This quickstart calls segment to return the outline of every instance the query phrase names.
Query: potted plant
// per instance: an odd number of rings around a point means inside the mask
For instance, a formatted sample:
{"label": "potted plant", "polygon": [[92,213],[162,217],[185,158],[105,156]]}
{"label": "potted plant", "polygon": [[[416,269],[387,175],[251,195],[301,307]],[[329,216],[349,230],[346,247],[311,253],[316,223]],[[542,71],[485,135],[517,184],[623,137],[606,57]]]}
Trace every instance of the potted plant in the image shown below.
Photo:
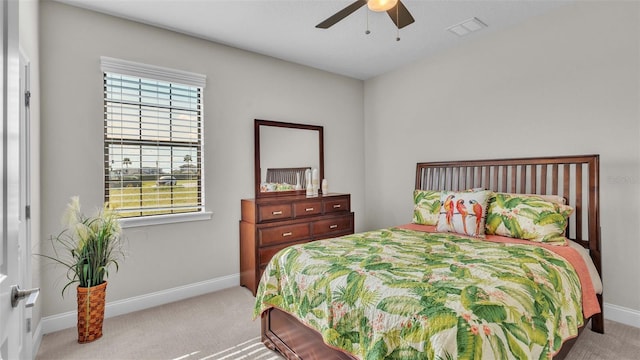
{"label": "potted plant", "polygon": [[109,268],[112,264],[118,272],[119,263],[124,257],[121,238],[121,229],[118,219],[118,214],[105,204],[94,216],[87,217],[81,212],[79,199],[76,195],[67,206],[63,219],[65,227],[58,235],[51,237],[53,255],[41,255],[67,268],[66,274],[68,281],[62,289],[62,296],[70,285],[77,283],[78,325],[78,342],[82,343],[94,341],[102,336],[107,278],[109,274]]}

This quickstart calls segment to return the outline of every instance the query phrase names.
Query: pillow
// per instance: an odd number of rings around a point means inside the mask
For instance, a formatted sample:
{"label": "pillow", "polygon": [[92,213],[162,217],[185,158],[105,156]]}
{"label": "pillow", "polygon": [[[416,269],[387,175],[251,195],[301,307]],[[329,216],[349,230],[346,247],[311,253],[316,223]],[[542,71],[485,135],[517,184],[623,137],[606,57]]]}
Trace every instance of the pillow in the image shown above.
{"label": "pillow", "polygon": [[602,281],[595,265],[592,258],[590,256],[590,251],[574,241],[567,240],[568,246],[574,249],[578,252],[585,263],[594,287],[596,294],[602,294],[603,288]]}
{"label": "pillow", "polygon": [[489,202],[487,211],[486,226],[486,233],[562,246],[566,245],[565,230],[568,223],[568,218],[573,212],[573,208],[567,205],[550,202],[538,196],[516,194],[496,193]]}
{"label": "pillow", "polygon": [[441,205],[440,200],[441,191],[421,190],[414,190],[413,199],[414,197],[414,211],[412,223],[424,225],[437,225]]}
{"label": "pillow", "polygon": [[485,217],[488,199],[492,192],[488,190],[483,190],[479,191],[464,191],[460,192],[446,191],[442,192],[441,197],[442,208],[437,225],[437,231],[442,232],[450,232],[477,237],[484,237],[485,231]]}
{"label": "pillow", "polygon": [[[565,198],[558,195],[546,194],[527,194],[507,193],[494,193],[497,194],[502,194],[520,196],[528,196],[539,197],[546,201],[547,201],[558,204],[564,205],[566,204],[566,200]],[[490,197],[489,202],[493,201]]]}

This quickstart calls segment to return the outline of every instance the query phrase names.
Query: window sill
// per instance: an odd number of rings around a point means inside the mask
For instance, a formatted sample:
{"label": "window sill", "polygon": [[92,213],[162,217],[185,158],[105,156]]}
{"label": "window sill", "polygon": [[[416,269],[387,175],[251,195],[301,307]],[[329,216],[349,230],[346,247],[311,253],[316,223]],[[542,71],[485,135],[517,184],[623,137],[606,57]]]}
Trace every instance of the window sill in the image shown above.
{"label": "window sill", "polygon": [[120,224],[122,228],[129,228],[147,226],[160,225],[185,222],[209,220],[212,218],[212,212],[204,212],[180,214],[160,215],[144,217],[120,219]]}

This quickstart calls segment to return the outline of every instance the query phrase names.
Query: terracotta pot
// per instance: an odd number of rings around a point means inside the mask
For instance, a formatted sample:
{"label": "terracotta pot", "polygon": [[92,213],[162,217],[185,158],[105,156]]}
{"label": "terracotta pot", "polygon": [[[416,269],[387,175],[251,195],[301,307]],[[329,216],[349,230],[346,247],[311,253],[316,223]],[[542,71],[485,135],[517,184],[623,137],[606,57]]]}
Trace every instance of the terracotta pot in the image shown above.
{"label": "terracotta pot", "polygon": [[79,343],[84,343],[96,340],[102,336],[102,331],[104,316],[106,289],[107,283],[106,281],[101,284],[91,287],[77,287],[77,303],[78,314],[77,318],[78,340]]}

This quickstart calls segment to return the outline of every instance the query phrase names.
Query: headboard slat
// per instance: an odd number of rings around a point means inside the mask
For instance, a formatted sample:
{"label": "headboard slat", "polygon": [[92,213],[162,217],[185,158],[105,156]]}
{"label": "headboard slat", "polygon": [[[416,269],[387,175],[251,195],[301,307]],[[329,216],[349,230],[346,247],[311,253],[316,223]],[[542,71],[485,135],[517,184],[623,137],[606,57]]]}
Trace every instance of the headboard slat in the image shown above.
{"label": "headboard slat", "polygon": [[583,216],[584,218],[583,209],[583,193],[582,195],[583,183],[582,166],[577,164],[575,171],[575,200],[574,207],[576,215],[575,238],[582,239],[583,237],[582,228],[583,230]]}
{"label": "headboard slat", "polygon": [[537,171],[538,167],[537,165],[533,165],[531,166],[530,179],[531,188],[530,191],[532,193],[537,193],[537,185],[536,187],[537,181]]}
{"label": "headboard slat", "polygon": [[558,164],[556,163],[552,165],[552,172],[551,176],[552,182],[552,194],[558,194],[558,177],[559,179],[558,170]]}
{"label": "headboard slat", "polygon": [[564,164],[563,167],[564,172],[563,173],[563,195],[569,204],[571,201],[571,193],[569,189],[571,180],[570,173],[570,169],[571,165],[569,164]]}
{"label": "headboard slat", "polygon": [[506,167],[502,166],[498,167],[500,168],[501,173],[500,177],[502,180],[501,190],[506,192],[507,186],[507,174],[506,176],[507,171]]}
{"label": "headboard slat", "polygon": [[548,167],[545,163],[545,165],[541,165],[541,169],[540,184],[541,185],[540,190],[540,194],[546,194],[546,190],[547,180],[546,182],[547,176],[547,171]]}
{"label": "headboard slat", "polygon": [[485,168],[484,177],[484,184],[489,184],[491,183],[490,178],[491,171],[492,167],[487,167]]}

